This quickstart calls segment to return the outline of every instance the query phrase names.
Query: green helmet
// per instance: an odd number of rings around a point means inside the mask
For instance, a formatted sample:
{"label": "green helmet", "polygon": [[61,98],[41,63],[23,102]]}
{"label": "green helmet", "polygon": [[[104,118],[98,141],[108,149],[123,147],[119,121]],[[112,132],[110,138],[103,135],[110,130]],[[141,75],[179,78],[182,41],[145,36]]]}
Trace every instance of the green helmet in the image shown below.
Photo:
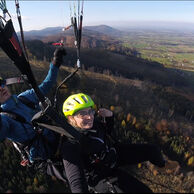
{"label": "green helmet", "polygon": [[75,94],[70,96],[64,101],[63,106],[63,112],[66,117],[70,115],[74,115],[77,111],[87,108],[91,107],[94,108],[95,108],[95,105],[92,99],[87,95],[83,93],[77,93],[79,94]]}

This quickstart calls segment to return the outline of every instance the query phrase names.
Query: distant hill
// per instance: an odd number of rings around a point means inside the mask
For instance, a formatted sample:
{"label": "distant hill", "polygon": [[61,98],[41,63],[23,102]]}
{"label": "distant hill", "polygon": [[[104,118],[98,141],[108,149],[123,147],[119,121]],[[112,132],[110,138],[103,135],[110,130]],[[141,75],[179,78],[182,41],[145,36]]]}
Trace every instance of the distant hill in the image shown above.
{"label": "distant hill", "polygon": [[[96,26],[84,26],[83,29],[84,30],[86,31],[86,34],[94,34],[99,35],[99,33],[105,34],[111,36],[117,36],[127,33],[122,31],[121,31],[106,25],[100,25]],[[57,27],[50,27],[40,30],[25,31],[24,33],[26,38],[29,39],[31,37],[43,37],[52,35],[56,35],[62,33],[63,33],[63,27],[59,27],[61,26]],[[68,30],[64,32],[64,35],[68,35],[73,34],[73,32],[72,30]]]}
{"label": "distant hill", "polygon": [[28,39],[32,39],[34,37],[42,37],[51,35],[60,33],[62,31],[62,27],[50,27],[40,30],[24,31],[25,37]]}
{"label": "distant hill", "polygon": [[[82,48],[94,48],[98,47],[105,48],[113,44],[119,44],[120,42],[112,37],[105,34],[104,34],[97,32],[91,30],[83,29],[82,43],[81,44]],[[72,30],[71,30],[66,33],[66,31],[63,35],[62,33],[46,36],[39,38],[37,36],[37,39],[41,40],[45,43],[54,42],[59,42],[62,38],[64,41],[64,43],[66,47],[75,47],[74,43],[75,39],[74,35]]]}
{"label": "distant hill", "polygon": [[91,30],[105,34],[111,36],[117,36],[115,37],[119,36],[124,35],[127,33],[122,31],[121,31],[115,28],[105,25],[99,25],[97,26],[86,26],[85,29]]}
{"label": "distant hill", "polygon": [[[104,25],[99,25],[101,26],[89,26],[83,27],[82,38],[82,47],[85,48],[91,48],[98,47],[105,48],[113,44],[118,44],[121,42],[116,39],[116,37],[121,36],[123,32],[108,26]],[[64,44],[68,47],[74,47],[74,43],[75,39],[73,29],[68,30],[66,31],[62,31],[63,27],[50,27],[42,30],[36,30],[24,32],[26,41],[27,40],[40,40],[46,43],[51,42],[58,42],[63,38],[64,40]]]}

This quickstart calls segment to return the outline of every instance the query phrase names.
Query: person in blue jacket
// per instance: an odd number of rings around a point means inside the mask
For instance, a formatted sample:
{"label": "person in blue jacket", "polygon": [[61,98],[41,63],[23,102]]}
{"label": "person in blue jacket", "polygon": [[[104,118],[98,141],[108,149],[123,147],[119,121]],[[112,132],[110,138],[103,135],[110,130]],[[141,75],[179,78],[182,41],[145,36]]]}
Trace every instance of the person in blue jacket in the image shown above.
{"label": "person in blue jacket", "polygon": [[[23,145],[30,145],[29,156],[28,155],[29,162],[33,163],[34,161],[39,160],[44,160],[48,158],[53,154],[54,150],[53,146],[47,147],[55,141],[56,137],[55,133],[49,130],[45,129],[43,130],[41,138],[37,138],[37,132],[33,126],[30,122],[32,118],[40,109],[39,105],[39,101],[34,90],[35,89],[30,89],[23,92],[18,95],[12,95],[4,80],[0,78],[0,95],[1,111],[14,113],[24,118],[26,121],[25,123],[19,122],[9,116],[9,115],[1,113],[0,118],[0,141],[6,140],[6,138],[14,142],[19,143]],[[50,64],[50,68],[48,73],[46,77],[43,82],[38,86],[43,95],[47,95],[48,93],[56,82],[56,80],[59,68],[63,62],[63,58],[66,54],[65,48],[61,47],[55,50],[53,59]],[[32,109],[25,104],[19,99],[22,97],[26,99],[36,105],[37,105],[38,109],[36,110]],[[47,144],[44,143],[46,140]]]}

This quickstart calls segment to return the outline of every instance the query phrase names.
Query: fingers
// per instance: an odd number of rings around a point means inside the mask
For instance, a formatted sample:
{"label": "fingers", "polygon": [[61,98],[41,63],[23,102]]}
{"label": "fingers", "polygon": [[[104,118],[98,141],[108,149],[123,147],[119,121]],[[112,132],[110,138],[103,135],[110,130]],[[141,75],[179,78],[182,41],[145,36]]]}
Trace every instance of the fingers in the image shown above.
{"label": "fingers", "polygon": [[113,112],[109,110],[104,108],[100,108],[98,111],[98,115],[102,116],[103,117],[109,117],[113,116]]}

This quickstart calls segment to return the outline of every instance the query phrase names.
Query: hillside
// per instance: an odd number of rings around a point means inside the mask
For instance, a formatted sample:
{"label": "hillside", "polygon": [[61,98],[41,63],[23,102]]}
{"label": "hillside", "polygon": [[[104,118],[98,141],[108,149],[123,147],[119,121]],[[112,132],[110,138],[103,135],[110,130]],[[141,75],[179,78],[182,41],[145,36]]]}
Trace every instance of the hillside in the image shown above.
{"label": "hillside", "polygon": [[[193,71],[194,55],[193,44],[192,46],[193,35],[192,31],[187,29],[190,26],[183,26],[182,30],[180,27],[176,30],[176,24],[172,23],[167,25],[167,28],[165,28],[165,23],[163,27],[158,28],[153,26],[153,24],[146,26],[146,22],[145,24],[140,23],[138,27],[134,28],[129,25],[128,29],[119,28],[117,29],[110,26],[103,25],[95,26],[83,26],[82,48],[101,48],[111,50],[121,54],[139,56],[144,59],[161,63],[166,67],[167,67],[189,71]],[[72,29],[64,31],[62,31],[63,27],[51,27],[41,30],[31,31],[25,32],[26,40],[40,40],[46,43],[58,42],[63,39],[66,47],[74,48],[74,34]],[[157,27],[160,24],[156,24]]]}
{"label": "hillside", "polygon": [[[81,59],[82,67],[86,70],[112,75],[121,76],[126,78],[143,80],[167,86],[188,87],[193,88],[192,81],[189,80],[186,75],[180,71],[172,68],[166,68],[160,63],[147,60],[134,56],[131,54],[127,55],[122,53],[121,51],[119,52],[110,49],[94,48],[90,49],[82,48],[81,55]],[[27,47],[34,57],[35,55],[37,59],[50,61],[55,48],[51,45],[38,40],[28,41],[26,43]],[[68,54],[65,58],[64,64],[68,66],[73,66],[76,62],[76,50],[72,48],[66,48]]]}
{"label": "hillside", "polygon": [[109,36],[117,37],[127,35],[128,33],[114,28],[106,25],[100,25],[96,26],[85,26],[84,29],[86,29],[101,33],[105,34]]}
{"label": "hillside", "polygon": [[[110,52],[96,49],[86,50],[82,51],[82,62],[86,70],[81,71],[60,90],[58,101],[58,110],[61,112],[62,103],[66,97],[75,92],[84,92],[89,94],[94,100],[97,106],[110,108],[115,113],[115,127],[112,134],[120,141],[136,143],[149,142],[159,145],[163,150],[169,162],[177,160],[176,169],[173,168],[169,171],[155,169],[149,164],[145,163],[128,169],[133,176],[138,176],[139,179],[150,187],[155,192],[177,192],[189,193],[193,192],[193,177],[192,170],[194,163],[191,162],[194,151],[194,136],[193,129],[194,125],[193,121],[194,107],[193,102],[194,96],[189,88],[189,82],[174,70],[166,69],[160,64],[147,61],[130,56],[125,56]],[[1,51],[0,54],[0,71],[2,76],[14,76],[19,73],[11,62]],[[31,63],[34,74],[39,83],[42,81],[48,70],[48,62],[37,61],[32,55]],[[74,69],[70,66],[75,60],[75,51],[68,49],[68,54],[66,57],[66,62],[69,66],[63,66],[59,72],[58,83],[66,77]],[[18,93],[26,87],[16,88]],[[101,73],[94,72],[95,67]],[[11,168],[18,168],[10,165],[10,172],[12,172]],[[160,183],[157,186],[154,182]],[[17,175],[12,175],[13,179]],[[2,180],[1,184],[5,183]],[[17,187],[19,188],[19,181]]]}

